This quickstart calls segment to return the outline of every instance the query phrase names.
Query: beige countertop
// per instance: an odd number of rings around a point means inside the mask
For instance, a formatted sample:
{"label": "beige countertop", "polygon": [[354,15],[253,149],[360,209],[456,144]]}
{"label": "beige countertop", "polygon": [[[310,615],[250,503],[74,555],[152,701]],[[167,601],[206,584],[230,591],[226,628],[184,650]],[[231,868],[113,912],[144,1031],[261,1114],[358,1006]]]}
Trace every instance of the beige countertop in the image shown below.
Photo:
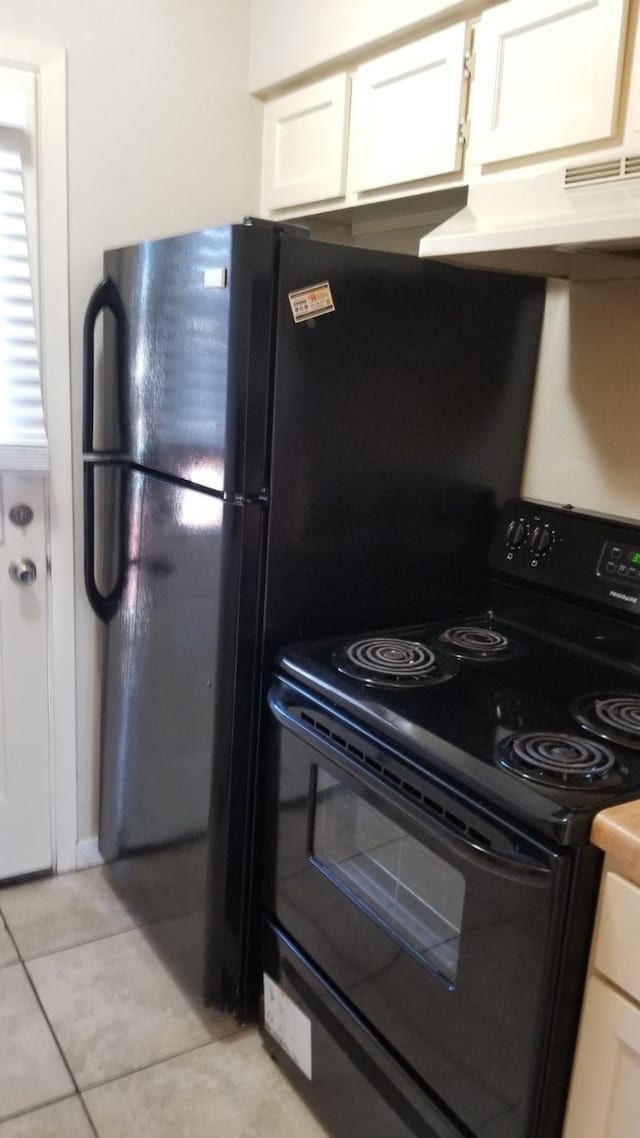
{"label": "beige countertop", "polygon": [[601,812],[595,817],[591,831],[591,841],[617,862],[620,868],[627,876],[640,883],[640,799],[609,808]]}

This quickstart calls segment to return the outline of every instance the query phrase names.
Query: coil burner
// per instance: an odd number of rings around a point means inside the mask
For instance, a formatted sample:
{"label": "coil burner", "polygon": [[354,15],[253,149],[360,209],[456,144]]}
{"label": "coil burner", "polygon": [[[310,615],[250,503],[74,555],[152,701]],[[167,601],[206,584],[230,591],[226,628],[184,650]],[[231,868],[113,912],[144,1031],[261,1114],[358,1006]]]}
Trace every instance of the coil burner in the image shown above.
{"label": "coil burner", "polygon": [[447,681],[457,674],[458,668],[452,662],[439,657],[425,644],[419,642],[387,637],[374,637],[357,641],[334,653],[333,662],[339,671],[367,684],[381,687],[406,688],[435,685]]}
{"label": "coil burner", "polygon": [[598,789],[605,780],[608,786],[618,784],[627,772],[620,766],[609,748],[597,742],[569,734],[525,733],[504,740],[501,746],[500,765],[519,776],[544,785],[577,790]]}
{"label": "coil burner", "polygon": [[509,657],[514,654],[513,646],[507,637],[491,628],[480,626],[465,626],[452,626],[439,636],[439,643],[447,652],[459,659],[468,660],[495,660]]}
{"label": "coil burner", "polygon": [[575,699],[570,706],[570,712],[575,721],[586,730],[602,738],[635,750],[640,750],[640,694],[628,693],[594,693]]}

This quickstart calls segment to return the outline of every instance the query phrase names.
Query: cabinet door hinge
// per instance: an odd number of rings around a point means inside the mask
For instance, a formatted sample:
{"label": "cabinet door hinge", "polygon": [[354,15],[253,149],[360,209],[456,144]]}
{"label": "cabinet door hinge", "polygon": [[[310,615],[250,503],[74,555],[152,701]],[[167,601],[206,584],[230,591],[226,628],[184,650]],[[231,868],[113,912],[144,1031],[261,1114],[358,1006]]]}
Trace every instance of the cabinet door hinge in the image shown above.
{"label": "cabinet door hinge", "polygon": [[464,57],[463,78],[468,81],[473,79],[475,71],[475,52],[466,49]]}
{"label": "cabinet door hinge", "polygon": [[459,120],[458,143],[461,146],[467,146],[469,139],[469,130],[470,120],[467,118]]}

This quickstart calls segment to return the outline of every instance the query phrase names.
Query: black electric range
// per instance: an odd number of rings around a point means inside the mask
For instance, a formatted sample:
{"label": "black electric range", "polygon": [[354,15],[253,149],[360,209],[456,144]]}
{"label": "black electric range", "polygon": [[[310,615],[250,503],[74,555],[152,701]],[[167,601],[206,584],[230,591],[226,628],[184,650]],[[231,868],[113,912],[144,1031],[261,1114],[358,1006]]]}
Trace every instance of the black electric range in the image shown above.
{"label": "black electric range", "polygon": [[[508,504],[492,548],[493,585],[490,609],[406,629],[292,647],[281,656],[281,671],[393,744],[409,751],[412,760],[444,773],[487,807],[493,806],[562,844],[586,840],[594,814],[607,806],[640,795],[640,610],[640,530],[617,521],[518,501]],[[549,544],[542,555],[531,551],[531,541],[542,525],[549,528]]]}
{"label": "black electric range", "polygon": [[[602,859],[588,841],[593,816],[606,807],[640,795],[640,527],[631,522],[523,500],[507,502],[491,548],[492,592],[488,608],[412,627],[290,646],[280,656],[269,702],[277,728],[271,750],[265,907],[271,928],[265,957],[280,980],[298,965],[327,985],[326,1006],[345,1009],[366,1038],[376,1038],[380,1050],[368,1081],[380,1096],[384,1063],[393,1062],[401,1072],[383,1099],[403,1122],[386,1124],[385,1134],[486,1138],[560,1138]],[[348,1052],[342,1024],[335,1036],[336,1056],[311,1095],[325,1107],[326,1089]],[[371,1117],[362,1120],[353,1092],[345,1131],[330,1117],[336,1135],[370,1133]]]}

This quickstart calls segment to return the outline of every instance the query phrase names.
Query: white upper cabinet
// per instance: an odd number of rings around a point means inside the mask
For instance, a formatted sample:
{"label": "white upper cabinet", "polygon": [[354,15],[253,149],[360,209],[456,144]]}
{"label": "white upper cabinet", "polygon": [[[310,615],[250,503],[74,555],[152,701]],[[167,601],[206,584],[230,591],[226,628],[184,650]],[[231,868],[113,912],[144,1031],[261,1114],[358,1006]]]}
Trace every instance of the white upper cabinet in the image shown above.
{"label": "white upper cabinet", "polygon": [[511,0],[483,13],[476,35],[477,67],[473,113],[473,144],[475,161],[483,164],[518,158],[609,138],[616,132],[628,4],[628,0]]}
{"label": "white upper cabinet", "polygon": [[369,55],[348,67],[336,59],[334,75],[265,99],[264,110],[262,208],[266,214],[290,211],[320,212],[410,196],[467,183],[473,188],[529,173],[533,162],[551,169],[577,155],[620,147],[633,156],[640,141],[640,28],[634,14],[631,24],[637,43],[627,42],[630,0],[510,0],[485,7],[478,18],[481,0],[476,0],[473,20],[455,22],[394,49]]}
{"label": "white upper cabinet", "polygon": [[460,128],[466,98],[465,57],[468,30],[463,22],[383,55],[358,67],[354,77],[350,134],[348,187],[350,191],[359,192],[449,173],[460,169],[462,160],[462,142]]}
{"label": "white upper cabinet", "polygon": [[274,99],[266,104],[264,112],[262,208],[267,211],[339,197],[345,193],[347,128],[349,109],[349,78],[343,73],[314,83]]}

